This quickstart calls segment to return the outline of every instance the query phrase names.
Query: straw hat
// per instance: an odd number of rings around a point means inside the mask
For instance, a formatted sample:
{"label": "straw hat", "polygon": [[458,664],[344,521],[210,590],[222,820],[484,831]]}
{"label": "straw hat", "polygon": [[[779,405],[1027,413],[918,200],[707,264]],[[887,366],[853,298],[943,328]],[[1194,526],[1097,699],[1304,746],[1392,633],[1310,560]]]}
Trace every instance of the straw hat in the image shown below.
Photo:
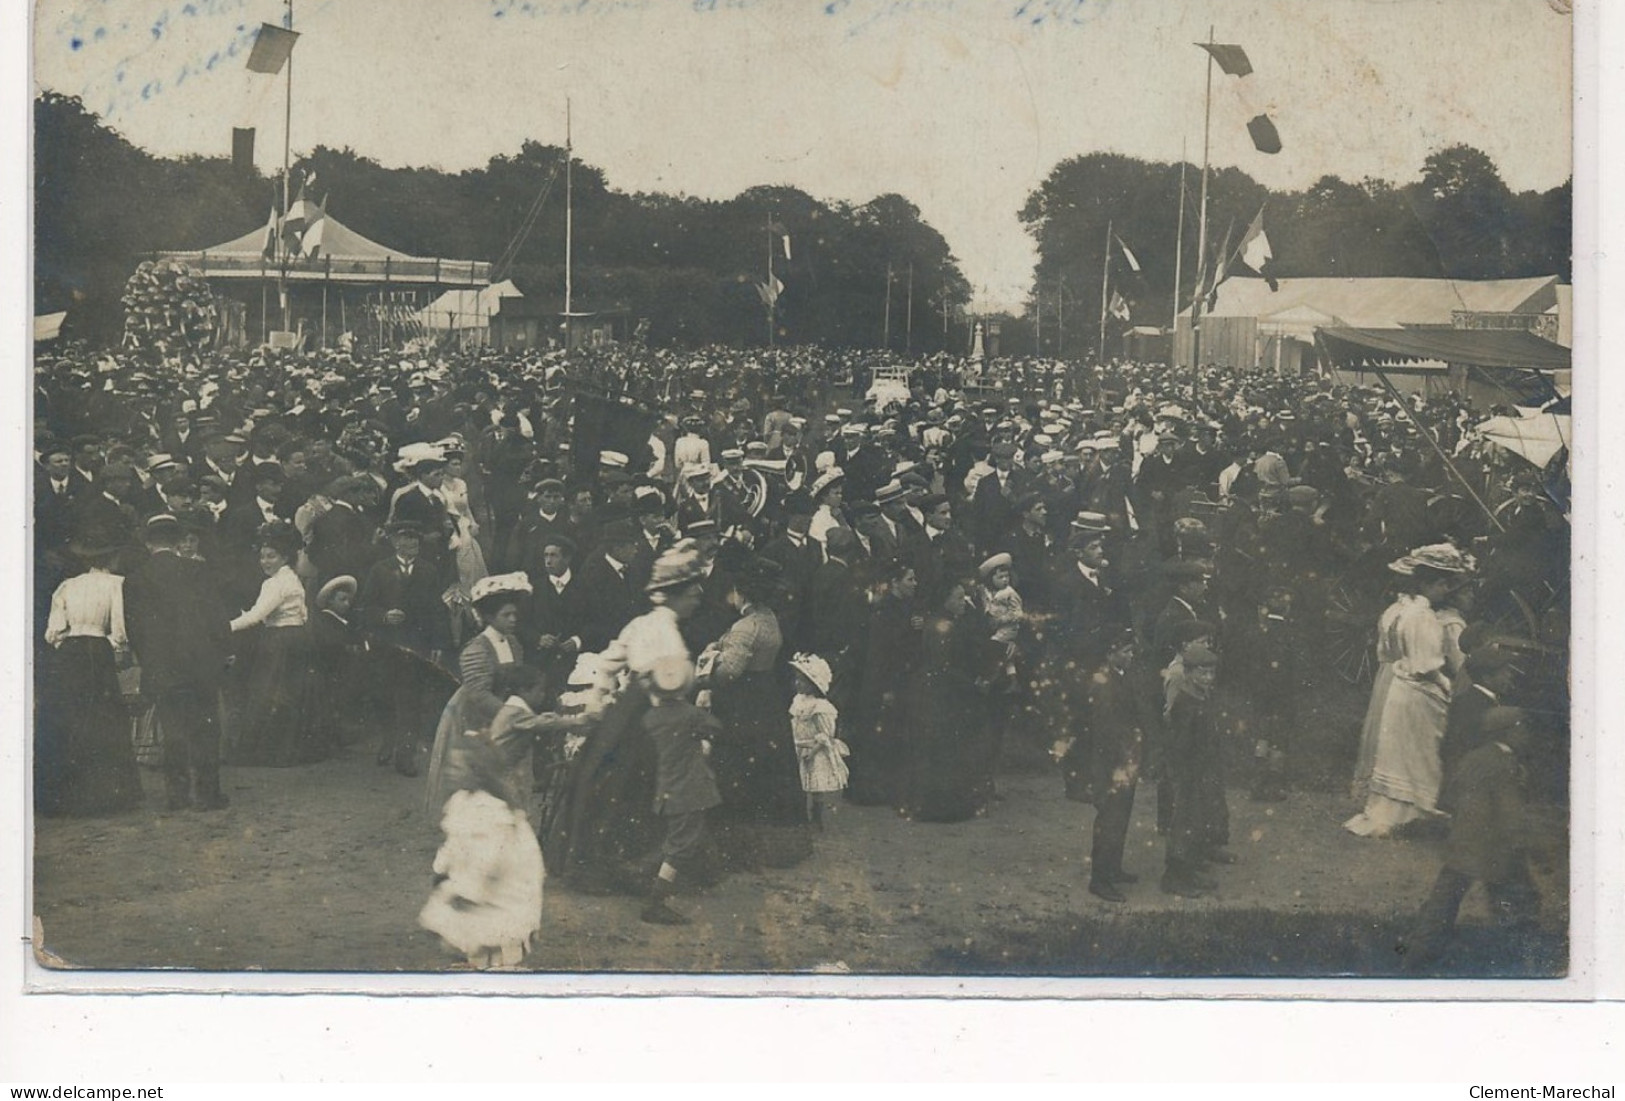
{"label": "straw hat", "polygon": [[804,675],[823,694],[828,694],[832,681],[832,672],[827,660],[815,654],[805,653],[797,653],[789,661],[789,666]]}

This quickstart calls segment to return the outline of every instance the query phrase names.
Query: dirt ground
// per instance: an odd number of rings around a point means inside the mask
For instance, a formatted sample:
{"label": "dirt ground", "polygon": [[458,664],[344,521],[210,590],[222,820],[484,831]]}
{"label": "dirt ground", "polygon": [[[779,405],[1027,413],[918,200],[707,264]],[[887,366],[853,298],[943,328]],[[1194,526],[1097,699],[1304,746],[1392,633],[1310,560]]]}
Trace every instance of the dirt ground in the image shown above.
{"label": "dirt ground", "polygon": [[[1067,920],[1092,917],[1121,924],[1147,913],[1265,910],[1282,914],[1368,914],[1391,925],[1415,909],[1439,868],[1440,841],[1368,841],[1343,832],[1339,822],[1359,808],[1336,790],[1298,790],[1282,803],[1255,804],[1237,787],[1229,792],[1235,867],[1219,869],[1220,891],[1211,898],[1184,901],[1158,891],[1163,846],[1154,831],[1154,793],[1141,786],[1126,865],[1141,876],[1124,905],[1107,904],[1087,893],[1089,807],[1065,800],[1058,776],[1030,766],[1000,778],[1001,799],[986,818],[955,825],[910,824],[885,808],[844,807],[818,839],[814,857],[793,869],[736,875],[674,904],[694,918],[688,927],[650,926],[639,921],[637,900],[546,891],[542,942],[524,966],[539,971],[942,973],[969,956],[997,964],[1006,946]],[[459,968],[460,961],[414,921],[430,887],[438,821],[421,809],[423,784],[376,765],[359,746],[337,760],[290,769],[228,768],[223,779],[232,804],[225,812],[162,812],[161,778],[146,769],[147,809],[106,820],[38,820],[34,842],[34,908],[43,936],[40,959],[70,968],[310,971],[433,971]],[[1562,819],[1554,810],[1542,816],[1543,928],[1560,937],[1568,919]],[[1468,927],[1488,923],[1482,891],[1475,887],[1461,918]],[[1081,961],[1110,972],[1112,960]],[[1327,972],[1339,970],[1328,948]]]}

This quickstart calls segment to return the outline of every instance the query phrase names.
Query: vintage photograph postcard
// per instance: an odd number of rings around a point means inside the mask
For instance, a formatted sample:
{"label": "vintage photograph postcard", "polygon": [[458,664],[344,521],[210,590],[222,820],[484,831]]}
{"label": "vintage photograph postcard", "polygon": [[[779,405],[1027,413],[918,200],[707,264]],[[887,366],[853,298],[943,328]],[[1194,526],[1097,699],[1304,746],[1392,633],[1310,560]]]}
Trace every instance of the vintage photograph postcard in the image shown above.
{"label": "vintage photograph postcard", "polygon": [[386,974],[504,992],[675,991],[718,976],[839,981],[841,990],[1089,991],[1082,978],[1149,993],[1198,980],[1297,980],[1300,994],[1382,979],[1387,997],[1516,983],[1526,997],[1574,997],[1589,956],[1591,779],[1577,784],[1570,631],[1575,427],[1595,362],[1575,363],[1574,12],[1564,0],[43,0],[32,8],[32,444],[28,636],[29,982],[39,987],[253,986],[269,973],[344,989]]}

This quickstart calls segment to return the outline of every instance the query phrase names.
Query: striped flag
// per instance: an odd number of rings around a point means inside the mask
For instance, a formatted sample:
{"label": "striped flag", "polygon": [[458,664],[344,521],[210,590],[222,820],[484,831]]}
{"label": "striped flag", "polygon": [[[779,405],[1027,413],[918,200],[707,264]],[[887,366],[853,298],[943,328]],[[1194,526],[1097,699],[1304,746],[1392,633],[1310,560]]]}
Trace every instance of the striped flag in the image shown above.
{"label": "striped flag", "polygon": [[1131,315],[1129,306],[1125,299],[1116,290],[1112,290],[1110,300],[1109,313],[1114,317],[1125,322],[1131,320]]}

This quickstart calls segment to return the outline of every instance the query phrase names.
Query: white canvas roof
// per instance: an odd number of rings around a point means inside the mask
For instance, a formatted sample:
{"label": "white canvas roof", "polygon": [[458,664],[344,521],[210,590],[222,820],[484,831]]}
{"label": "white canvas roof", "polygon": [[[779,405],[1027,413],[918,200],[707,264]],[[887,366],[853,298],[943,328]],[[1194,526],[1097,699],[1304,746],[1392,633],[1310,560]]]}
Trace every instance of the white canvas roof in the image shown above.
{"label": "white canvas roof", "polygon": [[1215,309],[1205,311],[1206,316],[1273,318],[1304,309],[1332,318],[1343,326],[1355,328],[1394,328],[1410,325],[1451,325],[1453,310],[1506,313],[1542,313],[1556,302],[1557,276],[1481,281],[1393,277],[1361,278],[1299,278],[1278,280],[1279,290],[1273,292],[1262,278],[1233,278],[1220,285]]}
{"label": "white canvas roof", "polygon": [[511,280],[504,281],[475,290],[448,290],[420,312],[420,318],[425,328],[437,331],[445,331],[488,328],[490,319],[499,309],[503,297],[524,297]]}

